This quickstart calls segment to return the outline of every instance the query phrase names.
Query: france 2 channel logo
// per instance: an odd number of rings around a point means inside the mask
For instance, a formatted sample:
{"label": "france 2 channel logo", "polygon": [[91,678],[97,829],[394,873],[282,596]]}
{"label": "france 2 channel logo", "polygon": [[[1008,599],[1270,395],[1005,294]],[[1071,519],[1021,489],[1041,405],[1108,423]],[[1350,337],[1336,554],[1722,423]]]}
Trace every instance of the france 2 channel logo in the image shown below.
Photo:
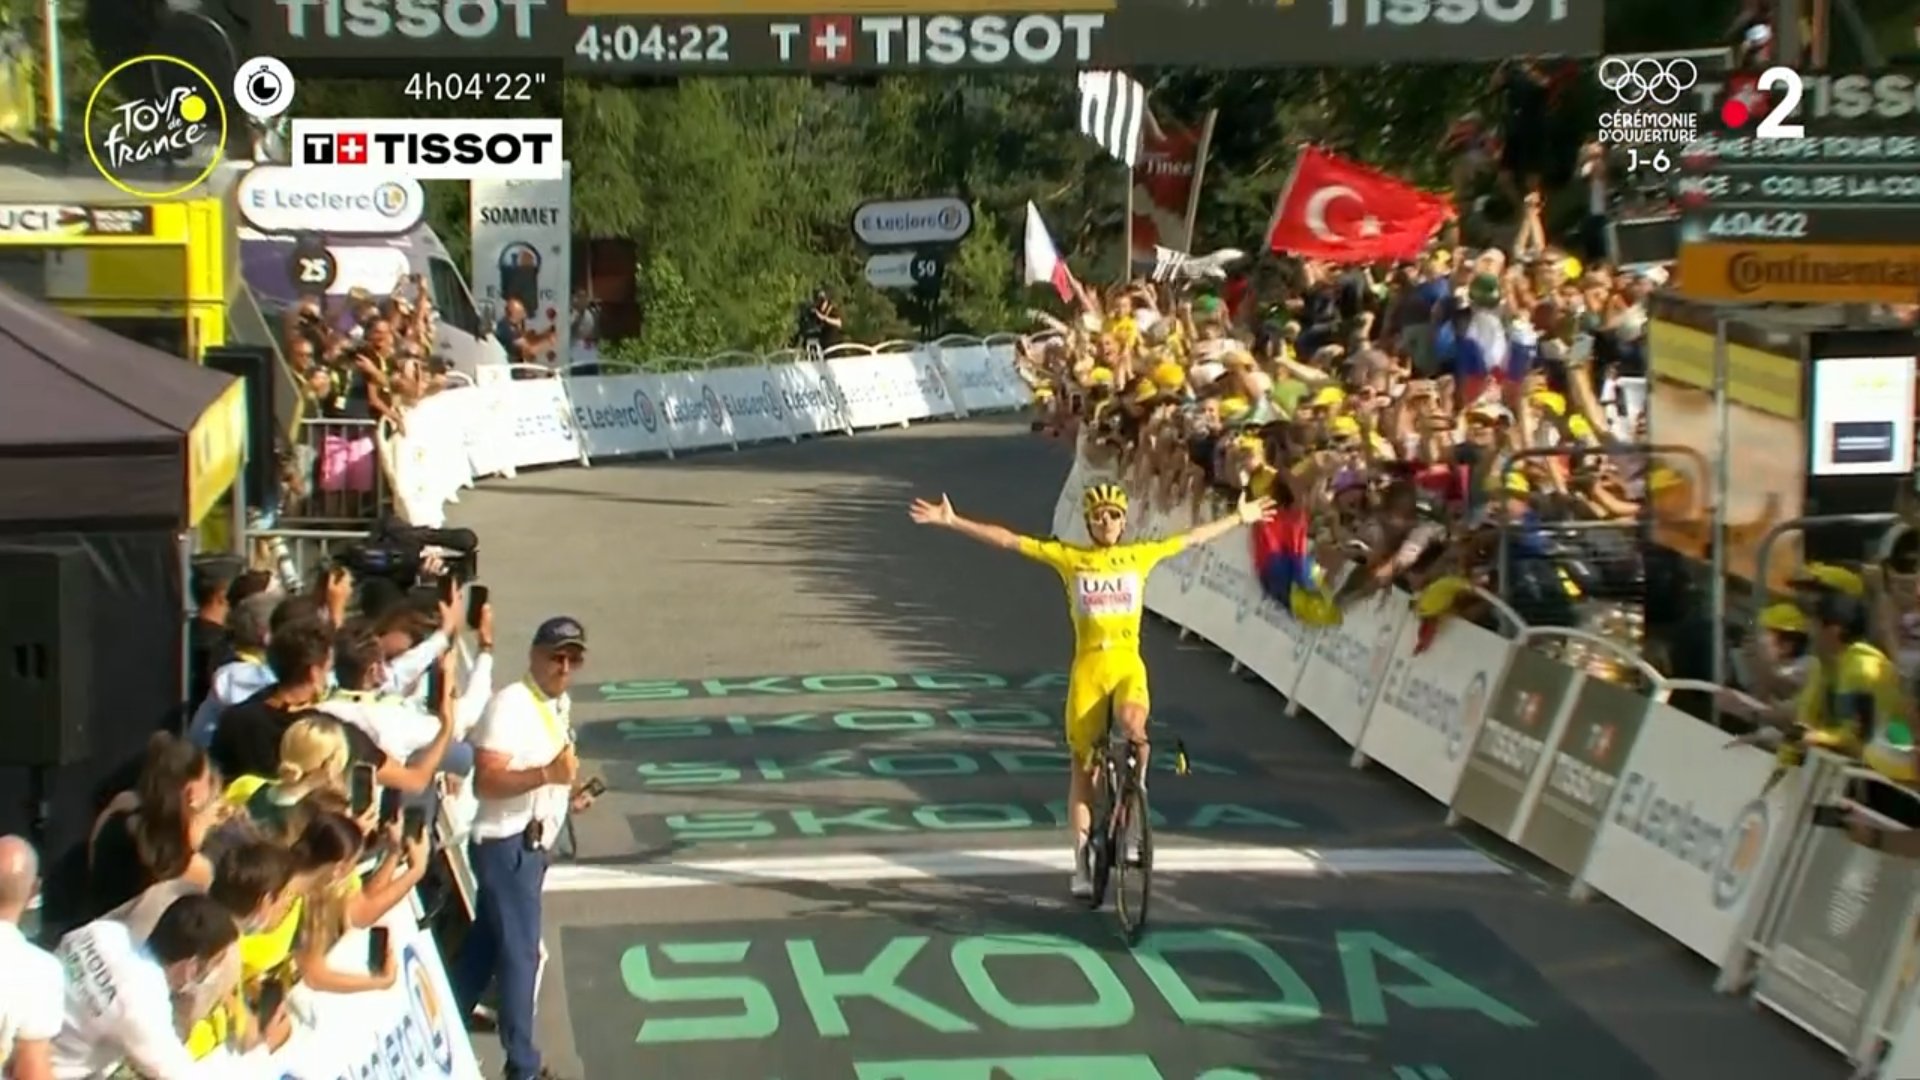
{"label": "france 2 channel logo", "polygon": [[1694,59],[1685,55],[1606,56],[1595,73],[1602,88],[1614,95],[1615,107],[1601,114],[1598,125],[1601,143],[1617,146],[1683,146],[1698,138],[1699,114],[1715,112],[1729,133],[1738,133],[1753,124],[1752,138],[1770,140],[1804,138],[1804,126],[1785,122],[1799,106],[1804,89],[1800,75],[1788,67],[1776,66],[1755,75],[1740,73],[1705,77]]}

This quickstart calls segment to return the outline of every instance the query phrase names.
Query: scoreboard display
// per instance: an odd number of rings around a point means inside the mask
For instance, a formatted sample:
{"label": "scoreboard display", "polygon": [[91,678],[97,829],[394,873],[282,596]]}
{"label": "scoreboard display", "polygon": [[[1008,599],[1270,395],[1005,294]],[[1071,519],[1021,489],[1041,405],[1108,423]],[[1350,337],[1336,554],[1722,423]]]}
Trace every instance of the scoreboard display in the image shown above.
{"label": "scoreboard display", "polygon": [[828,0],[824,4],[797,0],[226,0],[245,11],[252,53],[280,57],[298,70],[333,61],[472,65],[487,61],[561,63],[573,76],[669,75],[1116,68],[1149,65],[1238,68],[1487,60],[1523,55],[1585,56],[1599,50],[1603,5],[1593,0]]}

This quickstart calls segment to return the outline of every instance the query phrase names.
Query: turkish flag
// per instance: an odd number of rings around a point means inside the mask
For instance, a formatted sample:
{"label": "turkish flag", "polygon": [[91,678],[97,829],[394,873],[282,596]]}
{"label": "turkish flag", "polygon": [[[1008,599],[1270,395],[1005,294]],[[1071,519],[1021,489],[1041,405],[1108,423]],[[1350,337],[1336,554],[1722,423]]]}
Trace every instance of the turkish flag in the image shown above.
{"label": "turkish flag", "polygon": [[1417,257],[1443,223],[1454,214],[1448,199],[1423,191],[1383,173],[1310,146],[1302,152],[1278,202],[1269,235],[1270,249],[1298,256],[1350,262]]}

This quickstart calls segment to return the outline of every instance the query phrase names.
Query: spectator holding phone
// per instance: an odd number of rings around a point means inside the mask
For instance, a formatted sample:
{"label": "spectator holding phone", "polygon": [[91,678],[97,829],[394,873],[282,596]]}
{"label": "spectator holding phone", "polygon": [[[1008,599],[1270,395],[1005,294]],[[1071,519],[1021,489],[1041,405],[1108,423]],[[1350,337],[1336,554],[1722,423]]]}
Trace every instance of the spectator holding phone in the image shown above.
{"label": "spectator holding phone", "polygon": [[363,973],[335,967],[331,953],[348,931],[372,927],[405,899],[426,873],[428,853],[425,837],[406,838],[397,824],[385,830],[384,856],[363,881],[355,870],[368,845],[369,835],[352,816],[315,805],[295,845],[296,862],[302,867],[303,909],[295,959],[300,980],[316,992],[351,993],[385,989],[394,985],[398,972],[396,958],[389,953],[380,969]]}
{"label": "spectator holding phone", "polygon": [[[441,701],[431,717],[405,698],[383,693],[390,680],[382,644],[369,623],[350,621],[336,637],[334,670],[338,686],[318,707],[344,721],[355,761],[372,765],[378,786],[416,795],[427,790],[438,772],[454,737],[454,710],[451,700]],[[437,659],[441,681],[450,684],[453,654],[443,647]]]}

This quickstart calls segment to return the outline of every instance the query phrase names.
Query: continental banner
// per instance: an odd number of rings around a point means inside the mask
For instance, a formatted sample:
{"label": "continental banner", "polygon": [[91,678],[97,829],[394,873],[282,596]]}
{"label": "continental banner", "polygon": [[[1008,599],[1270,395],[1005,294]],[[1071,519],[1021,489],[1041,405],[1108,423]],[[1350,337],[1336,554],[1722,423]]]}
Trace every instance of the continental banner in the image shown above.
{"label": "continental banner", "polygon": [[1909,304],[1920,301],[1920,250],[1910,246],[1856,246],[1785,244],[1727,244],[1695,243],[1681,246],[1678,270],[1680,289],[1692,299],[1746,303],[1874,303]]}

